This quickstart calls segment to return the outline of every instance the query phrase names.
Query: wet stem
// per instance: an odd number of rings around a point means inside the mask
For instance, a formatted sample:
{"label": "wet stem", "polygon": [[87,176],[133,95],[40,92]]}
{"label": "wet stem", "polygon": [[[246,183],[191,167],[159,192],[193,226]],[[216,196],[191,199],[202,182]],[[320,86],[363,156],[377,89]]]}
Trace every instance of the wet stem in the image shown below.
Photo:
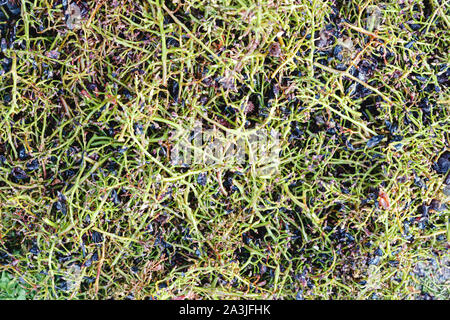
{"label": "wet stem", "polygon": [[167,53],[166,42],[164,24],[164,17],[162,13],[162,5],[161,7],[162,2],[160,0],[158,3],[158,18],[160,33],[161,38],[162,62],[162,84],[167,87]]}

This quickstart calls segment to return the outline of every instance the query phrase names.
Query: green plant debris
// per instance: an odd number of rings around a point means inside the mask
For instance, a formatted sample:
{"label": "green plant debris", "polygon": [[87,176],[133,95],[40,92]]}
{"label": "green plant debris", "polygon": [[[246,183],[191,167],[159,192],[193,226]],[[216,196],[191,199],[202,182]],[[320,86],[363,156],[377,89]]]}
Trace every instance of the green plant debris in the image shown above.
{"label": "green plant debris", "polygon": [[[449,299],[449,128],[449,41],[450,1],[207,0],[111,0],[105,1],[63,0],[0,0],[0,298],[11,299]],[[191,145],[196,162],[180,155],[179,141]],[[256,137],[278,148],[273,154],[253,143]],[[203,144],[194,144],[201,133]]]}

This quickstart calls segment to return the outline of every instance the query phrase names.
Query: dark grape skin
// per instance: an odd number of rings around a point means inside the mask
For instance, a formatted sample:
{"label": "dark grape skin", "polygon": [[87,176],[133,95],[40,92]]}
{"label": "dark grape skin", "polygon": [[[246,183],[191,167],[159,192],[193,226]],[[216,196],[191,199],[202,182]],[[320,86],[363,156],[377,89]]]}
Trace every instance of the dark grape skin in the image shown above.
{"label": "dark grape skin", "polygon": [[368,148],[372,148],[379,144],[382,140],[384,137],[384,135],[377,135],[368,140],[367,145]]}
{"label": "dark grape skin", "polygon": [[19,180],[24,180],[28,178],[28,176],[26,172],[23,169],[16,167],[12,169],[11,174],[14,179]]}
{"label": "dark grape skin", "polygon": [[[447,151],[440,155],[440,156],[436,162],[433,167],[434,167],[435,171],[440,174],[445,174],[449,171],[450,167],[450,152],[448,151]],[[449,178],[445,179],[448,180],[448,179]]]}

